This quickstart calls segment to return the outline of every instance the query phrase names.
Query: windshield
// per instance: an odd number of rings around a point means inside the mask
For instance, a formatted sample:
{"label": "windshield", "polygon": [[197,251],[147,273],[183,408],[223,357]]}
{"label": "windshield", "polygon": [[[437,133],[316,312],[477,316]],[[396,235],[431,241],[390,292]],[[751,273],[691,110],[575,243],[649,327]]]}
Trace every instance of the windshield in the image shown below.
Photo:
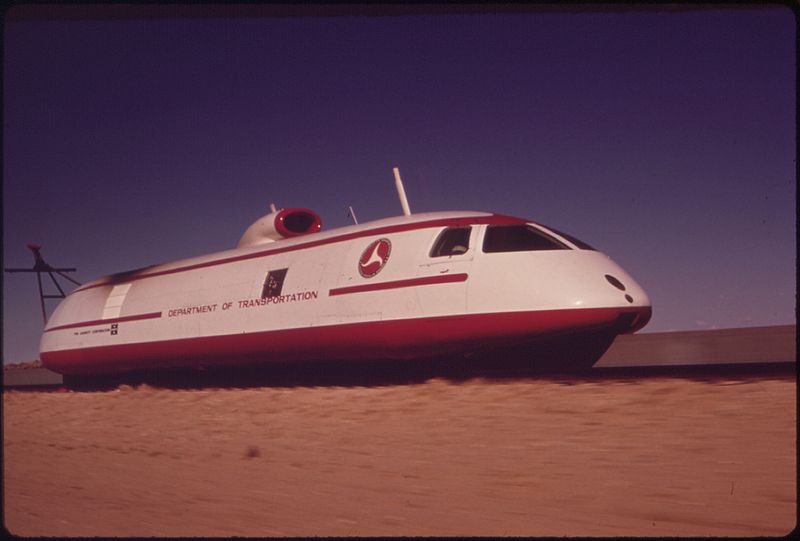
{"label": "windshield", "polygon": [[531,225],[500,225],[488,226],[484,237],[483,250],[486,253],[553,250],[570,249],[567,245]]}

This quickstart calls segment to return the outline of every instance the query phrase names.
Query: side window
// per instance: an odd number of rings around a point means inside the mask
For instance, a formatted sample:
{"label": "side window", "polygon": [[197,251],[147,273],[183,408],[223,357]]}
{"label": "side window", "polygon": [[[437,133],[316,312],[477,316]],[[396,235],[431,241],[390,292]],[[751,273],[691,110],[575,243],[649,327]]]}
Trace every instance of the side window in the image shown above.
{"label": "side window", "polygon": [[471,227],[454,227],[443,230],[434,244],[429,257],[438,257],[458,255],[466,253],[469,248],[469,243]]}
{"label": "side window", "polygon": [[547,234],[528,225],[499,225],[487,227],[483,244],[483,251],[487,253],[570,249],[569,247]]}
{"label": "side window", "polygon": [[280,296],[283,284],[288,268],[269,271],[265,279],[262,290],[261,299],[266,298]]}

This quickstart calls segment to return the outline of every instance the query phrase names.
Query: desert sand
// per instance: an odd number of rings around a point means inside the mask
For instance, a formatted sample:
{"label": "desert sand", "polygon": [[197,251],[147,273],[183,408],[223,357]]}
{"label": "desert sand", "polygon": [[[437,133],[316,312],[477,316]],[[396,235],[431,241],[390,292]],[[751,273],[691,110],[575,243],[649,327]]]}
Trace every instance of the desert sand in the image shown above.
{"label": "desert sand", "polygon": [[125,386],[102,392],[5,392],[3,396],[4,444],[4,525],[12,534],[24,536],[345,536],[488,535],[559,536],[784,535],[796,527],[796,387],[792,376],[710,380],[672,377],[591,381],[550,378],[432,380],[402,385],[171,389]]}

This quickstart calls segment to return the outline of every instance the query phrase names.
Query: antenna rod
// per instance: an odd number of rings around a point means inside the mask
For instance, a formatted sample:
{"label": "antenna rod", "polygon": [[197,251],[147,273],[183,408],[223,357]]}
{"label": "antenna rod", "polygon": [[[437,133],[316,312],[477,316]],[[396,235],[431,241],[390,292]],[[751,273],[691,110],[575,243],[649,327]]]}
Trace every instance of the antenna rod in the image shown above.
{"label": "antenna rod", "polygon": [[409,216],[411,213],[408,202],[398,168],[394,166],[393,171],[394,174],[396,187],[400,201],[404,216]]}
{"label": "antenna rod", "polygon": [[348,206],[349,211],[349,215],[353,220],[355,224],[358,224],[357,218],[352,206]]}

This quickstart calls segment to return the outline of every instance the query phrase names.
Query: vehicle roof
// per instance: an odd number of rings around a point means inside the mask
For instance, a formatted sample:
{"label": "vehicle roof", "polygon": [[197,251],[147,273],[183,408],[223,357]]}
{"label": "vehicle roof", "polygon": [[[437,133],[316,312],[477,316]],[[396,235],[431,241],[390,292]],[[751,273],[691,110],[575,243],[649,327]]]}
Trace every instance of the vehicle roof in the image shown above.
{"label": "vehicle roof", "polygon": [[527,220],[500,214],[474,211],[443,211],[412,214],[408,216],[396,216],[332,229],[243,248],[237,248],[169,262],[109,275],[87,283],[80,287],[76,291],[107,285],[121,284],[144,278],[185,271],[261,257],[273,254],[374,235],[394,233],[432,227],[443,227],[476,224],[513,224],[532,223]]}

